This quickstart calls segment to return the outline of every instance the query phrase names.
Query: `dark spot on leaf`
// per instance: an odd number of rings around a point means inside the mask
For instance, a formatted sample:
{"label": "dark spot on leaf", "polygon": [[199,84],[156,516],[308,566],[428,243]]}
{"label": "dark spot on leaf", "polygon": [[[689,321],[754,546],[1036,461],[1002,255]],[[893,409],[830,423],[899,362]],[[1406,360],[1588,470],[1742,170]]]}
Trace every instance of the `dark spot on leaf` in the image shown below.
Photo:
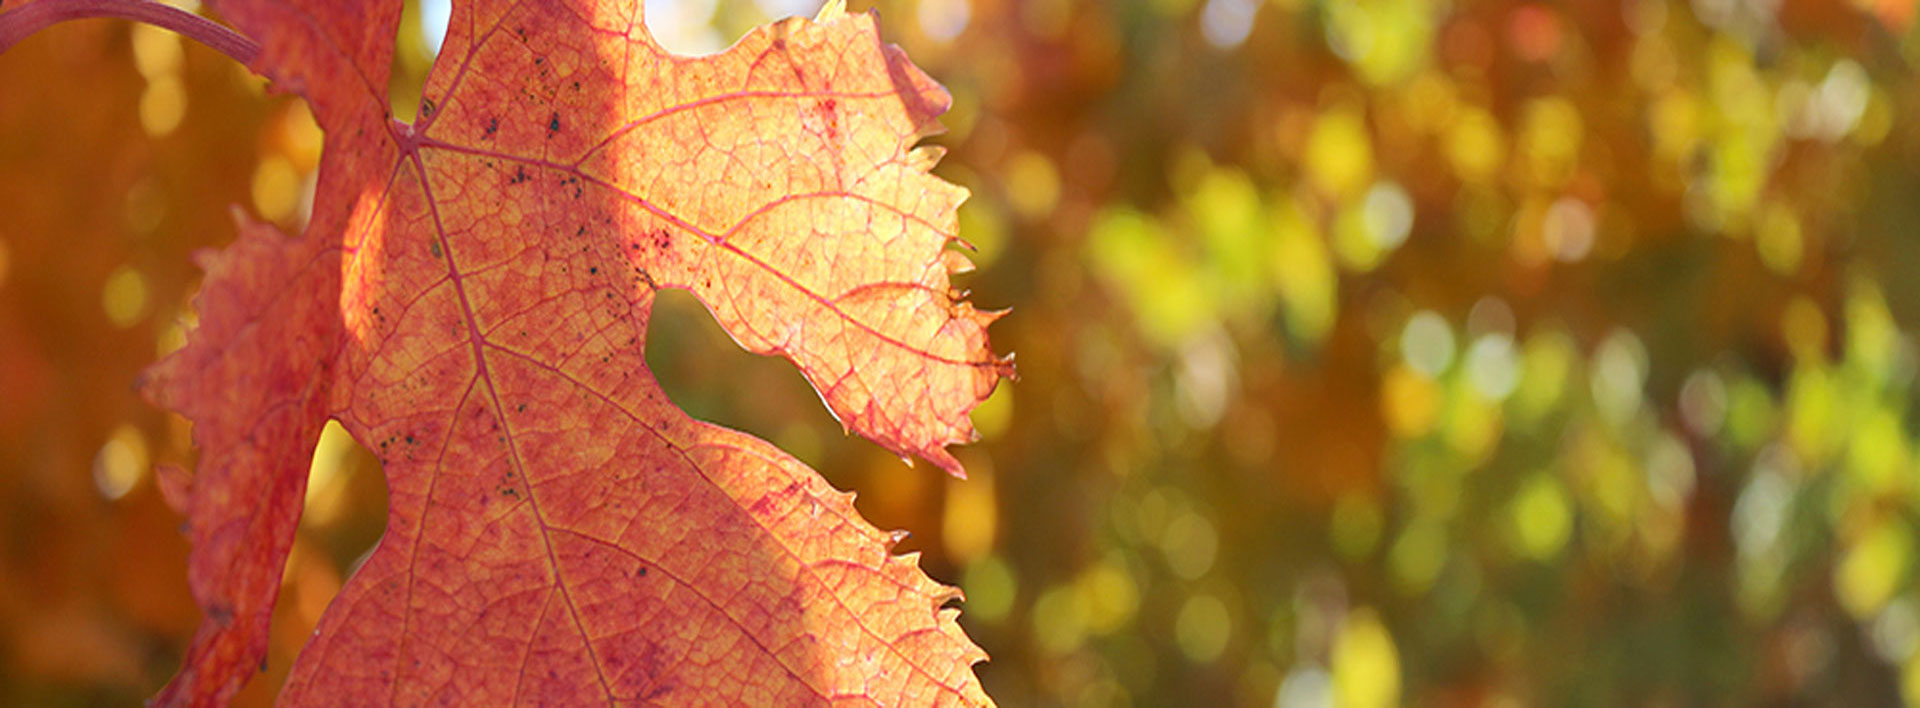
{"label": "dark spot on leaf", "polygon": [[499,119],[495,117],[490,118],[488,126],[484,130],[484,138],[490,138],[496,133],[499,126]]}
{"label": "dark spot on leaf", "polygon": [[839,131],[839,124],[837,110],[837,99],[828,99],[820,105],[822,127],[825,137],[830,140],[837,139]]}
{"label": "dark spot on leaf", "polygon": [[430,242],[430,251],[432,256],[437,259],[441,258],[443,255],[442,247],[438,239],[436,239]]}
{"label": "dark spot on leaf", "polygon": [[549,137],[559,132],[561,128],[559,117],[556,111],[551,115],[548,127],[549,133]]}

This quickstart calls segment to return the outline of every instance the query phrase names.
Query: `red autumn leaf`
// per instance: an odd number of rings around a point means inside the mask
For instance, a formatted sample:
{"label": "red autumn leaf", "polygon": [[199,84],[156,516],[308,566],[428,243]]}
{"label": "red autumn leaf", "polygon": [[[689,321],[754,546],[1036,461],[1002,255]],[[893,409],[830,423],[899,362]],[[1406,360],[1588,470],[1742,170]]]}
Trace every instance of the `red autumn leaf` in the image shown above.
{"label": "red autumn leaf", "polygon": [[281,694],[287,703],[816,703],[987,703],[970,667],[985,656],[957,627],[956,590],[934,583],[817,474],[765,442],[690,419],[669,402],[643,363],[645,327],[656,288],[688,288],[746,348],[793,359],[845,425],[902,455],[917,455],[959,475],[944,446],[971,438],[967,414],[1012,367],[989,350],[986,315],[955,299],[947,277],[966,263],[949,249],[962,190],[927,174],[940,153],[913,145],[936,128],[947,94],[877,36],[872,15],[784,21],[752,33],[723,55],[671,57],[646,34],[638,1],[458,4],[414,125],[388,119],[384,91],[400,3],[221,2],[222,14],[264,47],[252,68],[307,98],[327,137],[311,225],[299,239],[250,223],[232,248],[202,257],[207,272],[189,345],[151,369],[145,390],[194,421],[201,463],[189,486],[177,477],[195,547],[189,577],[207,617],[161,703],[201,703],[228,698],[257,669],[317,434],[331,417],[383,459],[391,500],[386,536],[329,608]]}

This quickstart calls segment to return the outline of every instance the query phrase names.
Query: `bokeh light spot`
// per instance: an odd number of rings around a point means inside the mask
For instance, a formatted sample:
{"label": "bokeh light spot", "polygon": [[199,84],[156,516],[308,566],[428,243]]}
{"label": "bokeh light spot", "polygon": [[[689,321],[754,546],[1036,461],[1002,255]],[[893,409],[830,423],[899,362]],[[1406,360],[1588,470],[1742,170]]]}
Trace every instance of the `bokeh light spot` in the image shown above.
{"label": "bokeh light spot", "polygon": [[279,223],[289,223],[295,215],[300,203],[301,179],[289,161],[279,154],[270,153],[264,156],[257,166],[251,181],[251,193],[254,205],[260,216],[267,220]]}
{"label": "bokeh light spot", "polygon": [[997,622],[1005,618],[1016,599],[1018,586],[1014,571],[999,555],[989,555],[968,566],[962,579],[962,587],[966,594],[963,617],[970,617],[989,622]]}
{"label": "bokeh light spot", "polygon": [[1160,538],[1160,547],[1171,570],[1181,578],[1196,579],[1204,575],[1213,567],[1218,549],[1219,540],[1213,524],[1205,517],[1189,508],[1169,520]]}
{"label": "bokeh light spot", "polygon": [[1616,425],[1623,425],[1637,412],[1643,400],[1643,390],[1648,373],[1648,353],[1639,338],[1623,327],[1611,332],[1601,343],[1594,353],[1590,378],[1590,389],[1594,404],[1603,418]]}
{"label": "bokeh light spot", "polygon": [[971,474],[968,480],[948,479],[942,525],[942,540],[950,556],[956,563],[965,564],[983,556],[994,547],[998,523],[998,508],[990,465],[983,460],[970,460],[968,464]]}
{"label": "bokeh light spot", "polygon": [[956,38],[965,30],[971,19],[971,7],[970,0],[920,0],[916,6],[917,21],[921,29],[929,38],[939,42],[949,42]]}
{"label": "bokeh light spot", "polygon": [[1559,19],[1552,11],[1543,5],[1530,3],[1518,6],[1509,14],[1508,29],[1509,42],[1516,56],[1526,61],[1541,62],[1552,58],[1560,50],[1562,35]]}
{"label": "bokeh light spot", "polygon": [[1505,158],[1505,143],[1499,124],[1489,112],[1475,105],[1456,111],[1458,116],[1446,134],[1445,153],[1456,175],[1464,182],[1484,182],[1492,180]]}
{"label": "bokeh light spot", "polygon": [[1317,347],[1334,324],[1338,305],[1337,278],[1327,246],[1314,222],[1295,198],[1285,198],[1274,214],[1274,241],[1272,258],[1272,278],[1282,298],[1287,334],[1309,347]]}
{"label": "bokeh light spot", "polygon": [[1043,592],[1032,606],[1032,633],[1041,649],[1050,654],[1060,655],[1069,653],[1079,648],[1085,640],[1087,631],[1085,598],[1070,585],[1056,585]]}
{"label": "bokeh light spot", "polygon": [[92,468],[95,487],[103,497],[111,501],[121,499],[146,476],[150,468],[149,447],[144,433],[131,424],[123,423],[116,427],[94,457]]}
{"label": "bokeh light spot", "polygon": [[1011,157],[1004,169],[1008,200],[1019,214],[1030,219],[1037,219],[1048,215],[1059,203],[1061,186],[1059,175],[1052,161],[1044,154],[1033,151],[1025,151]]}
{"label": "bokeh light spot", "polygon": [[1756,463],[1754,472],[1736,500],[1730,519],[1732,536],[1740,556],[1751,558],[1771,552],[1780,536],[1796,491],[1790,480],[1773,466]]}
{"label": "bokeh light spot", "polygon": [[1912,554],[1912,532],[1905,522],[1889,518],[1875,525],[1846,549],[1834,575],[1834,589],[1841,606],[1856,618],[1866,618],[1878,611],[1897,591],[1908,570]]}
{"label": "bokeh light spot", "polygon": [[184,118],[188,101],[184,87],[177,75],[169,74],[151,80],[142,94],[139,105],[139,114],[141,125],[146,134],[153,137],[164,137],[177,128]]}
{"label": "bokeh light spot", "polygon": [[1274,708],[1335,708],[1331,677],[1324,669],[1316,665],[1308,664],[1294,668],[1281,683],[1274,700]]}
{"label": "bokeh light spot", "polygon": [[1201,27],[1203,35],[1210,44],[1220,49],[1231,49],[1243,43],[1251,31],[1256,14],[1261,4],[1256,0],[1208,0],[1201,13]]}
{"label": "bokeh light spot", "polygon": [[1445,564],[1448,554],[1445,529],[1434,521],[1422,519],[1404,528],[1391,549],[1389,561],[1396,587],[1407,595],[1418,595],[1429,590]]}
{"label": "bokeh light spot", "polygon": [[1305,166],[1311,183],[1324,193],[1340,198],[1346,198],[1356,194],[1373,176],[1373,159],[1371,141],[1364,116],[1358,107],[1335,107],[1320,116],[1309,137],[1305,157]]}
{"label": "bokeh light spot", "polygon": [[1711,438],[1719,433],[1726,416],[1729,403],[1727,389],[1721,377],[1711,369],[1699,369],[1690,374],[1683,384],[1679,394],[1678,406],[1682,420],[1691,431],[1704,438]]}
{"label": "bokeh light spot", "polygon": [[1219,422],[1239,385],[1238,379],[1237,354],[1230,339],[1222,331],[1215,330],[1188,340],[1181,349],[1175,372],[1178,410],[1184,422],[1196,429],[1209,429]]}
{"label": "bokeh light spot", "polygon": [[1551,188],[1564,184],[1572,175],[1581,149],[1584,127],[1578,108],[1569,100],[1560,96],[1548,96],[1528,103],[1524,112],[1518,142],[1525,177],[1538,187]]}
{"label": "bokeh light spot", "polygon": [[1381,404],[1383,416],[1390,430],[1400,439],[1414,439],[1425,435],[1434,428],[1438,420],[1442,396],[1440,387],[1431,377],[1404,365],[1391,367],[1383,376],[1381,390]]}
{"label": "bokeh light spot", "polygon": [[1682,510],[1687,500],[1692,496],[1696,483],[1696,471],[1692,453],[1681,439],[1664,431],[1656,436],[1648,451],[1645,466],[1648,492],[1654,502],[1665,509],[1673,511]]}
{"label": "bokeh light spot", "polygon": [[1475,302],[1469,313],[1465,332],[1471,337],[1477,338],[1494,334],[1508,335],[1510,341],[1515,331],[1516,323],[1513,311],[1506,301],[1497,296],[1484,296]]}
{"label": "bokeh light spot", "polygon": [[135,67],[141,75],[149,81],[177,76],[184,59],[181,36],[174,31],[143,23],[136,23],[131,26],[130,38]]}
{"label": "bokeh light spot", "polygon": [[1537,419],[1557,407],[1565,390],[1567,379],[1572,374],[1576,356],[1573,343],[1565,333],[1554,330],[1535,333],[1529,337],[1522,351],[1521,382],[1514,398],[1515,410],[1523,419]]}
{"label": "bokeh light spot", "polygon": [[1325,37],[1330,49],[1355,69],[1357,74],[1371,86],[1393,86],[1416,74],[1429,64],[1436,18],[1442,11],[1431,3],[1420,0],[1376,0],[1369,2],[1343,2],[1325,3]]}
{"label": "bokeh light spot", "polygon": [[1110,553],[1108,557],[1084,571],[1076,581],[1083,603],[1087,608],[1087,628],[1094,634],[1107,635],[1130,627],[1139,603],[1138,587],[1118,553]]}
{"label": "bokeh light spot", "polygon": [[123,265],[109,275],[102,289],[101,303],[108,320],[117,327],[124,328],[130,327],[142,320],[148,312],[149,298],[146,276],[130,265]]}
{"label": "bokeh light spot", "polygon": [[1504,333],[1492,333],[1478,338],[1469,348],[1466,360],[1467,373],[1474,390],[1487,400],[1498,401],[1506,399],[1518,387],[1520,379],[1519,358],[1511,336]]}
{"label": "bokeh light spot", "polygon": [[1197,594],[1188,598],[1179,611],[1175,626],[1176,641],[1183,654],[1194,663],[1209,663],[1219,658],[1226,648],[1232,630],[1230,613],[1223,601],[1209,594]]}
{"label": "bokeh light spot", "polygon": [[1553,202],[1544,215],[1541,235],[1548,252],[1557,260],[1564,263],[1575,263],[1585,258],[1594,246],[1596,228],[1595,219],[1591,209],[1582,201],[1569,197],[1563,197]]}
{"label": "bokeh light spot", "polygon": [[1357,608],[1348,615],[1334,644],[1332,662],[1333,686],[1336,705],[1348,708],[1385,708],[1399,704],[1401,679],[1398,652],[1392,637],[1371,608]]}
{"label": "bokeh light spot", "polygon": [[1414,370],[1431,378],[1438,378],[1452,363],[1456,351],[1453,331],[1443,317],[1429,310],[1421,310],[1410,317],[1402,331],[1399,343],[1402,357]]}
{"label": "bokeh light spot", "polygon": [[1523,556],[1538,561],[1548,561],[1557,555],[1566,544],[1572,529],[1572,508],[1564,489],[1557,479],[1545,473],[1533,475],[1515,497],[1510,508],[1512,526],[1518,549]]}
{"label": "bokeh light spot", "polygon": [[1381,181],[1375,183],[1366,194],[1364,212],[1368,236],[1380,250],[1391,251],[1399,247],[1407,239],[1414,222],[1414,203],[1403,187],[1393,181]]}
{"label": "bokeh light spot", "polygon": [[1874,651],[1884,661],[1896,665],[1914,653],[1916,647],[1920,645],[1920,614],[1916,613],[1914,600],[1904,597],[1899,597],[1891,600],[1872,620],[1869,630]]}

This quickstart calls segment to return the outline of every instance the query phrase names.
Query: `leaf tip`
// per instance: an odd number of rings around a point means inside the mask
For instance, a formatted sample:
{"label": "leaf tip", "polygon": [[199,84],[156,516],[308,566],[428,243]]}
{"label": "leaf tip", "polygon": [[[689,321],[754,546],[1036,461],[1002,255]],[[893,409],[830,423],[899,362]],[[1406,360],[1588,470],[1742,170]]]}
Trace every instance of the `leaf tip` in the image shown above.
{"label": "leaf tip", "polygon": [[[975,268],[975,264],[964,254],[958,251],[948,250],[942,250],[941,255],[944,267],[949,274],[962,274],[972,272]],[[975,250],[971,244],[964,241],[959,242],[970,250]]]}
{"label": "leaf tip", "polygon": [[166,504],[178,514],[184,515],[188,513],[192,496],[193,475],[182,466],[166,463],[155,465],[154,471],[156,483]]}

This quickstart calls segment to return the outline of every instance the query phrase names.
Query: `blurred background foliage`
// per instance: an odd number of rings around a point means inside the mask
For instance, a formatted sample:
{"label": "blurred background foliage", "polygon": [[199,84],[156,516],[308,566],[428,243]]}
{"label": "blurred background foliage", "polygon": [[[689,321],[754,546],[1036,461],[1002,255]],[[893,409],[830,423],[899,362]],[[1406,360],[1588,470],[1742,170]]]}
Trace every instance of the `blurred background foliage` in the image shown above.
{"label": "blurred background foliage", "polygon": [[[876,525],[911,530],[928,572],[967,591],[963,625],[994,657],[978,675],[1005,705],[1250,705],[1816,703],[1920,705],[1920,426],[1914,405],[1920,273],[1920,39],[1913,0],[1645,0],[1550,3],[1497,0],[875,0],[885,33],[955,94],[941,174],[974,191],[959,218],[980,270],[963,281],[983,307],[1016,307],[993,331],[997,349],[1018,351],[1022,375],[975,412],[985,441],[959,451],[974,479],[959,483],[846,437],[790,366],[741,354],[689,296],[662,298],[647,356],[683,408],[773,440],[849,489]],[[132,395],[138,368],[179,343],[196,274],[186,254],[233,238],[225,203],[295,230],[304,220],[321,138],[305,110],[218,55],[158,30],[86,21],[50,29],[0,59],[0,570],[0,703],[136,701],[170,676],[197,618],[184,584],[185,547],[148,471],[153,463],[191,463],[186,427]],[[320,613],[382,528],[385,492],[375,462],[336,427],[323,436],[266,671],[242,699],[266,702]],[[648,0],[655,35],[682,52],[712,52],[766,19],[817,10],[810,0]],[[446,10],[410,6],[393,78],[396,112],[410,116]]]}

